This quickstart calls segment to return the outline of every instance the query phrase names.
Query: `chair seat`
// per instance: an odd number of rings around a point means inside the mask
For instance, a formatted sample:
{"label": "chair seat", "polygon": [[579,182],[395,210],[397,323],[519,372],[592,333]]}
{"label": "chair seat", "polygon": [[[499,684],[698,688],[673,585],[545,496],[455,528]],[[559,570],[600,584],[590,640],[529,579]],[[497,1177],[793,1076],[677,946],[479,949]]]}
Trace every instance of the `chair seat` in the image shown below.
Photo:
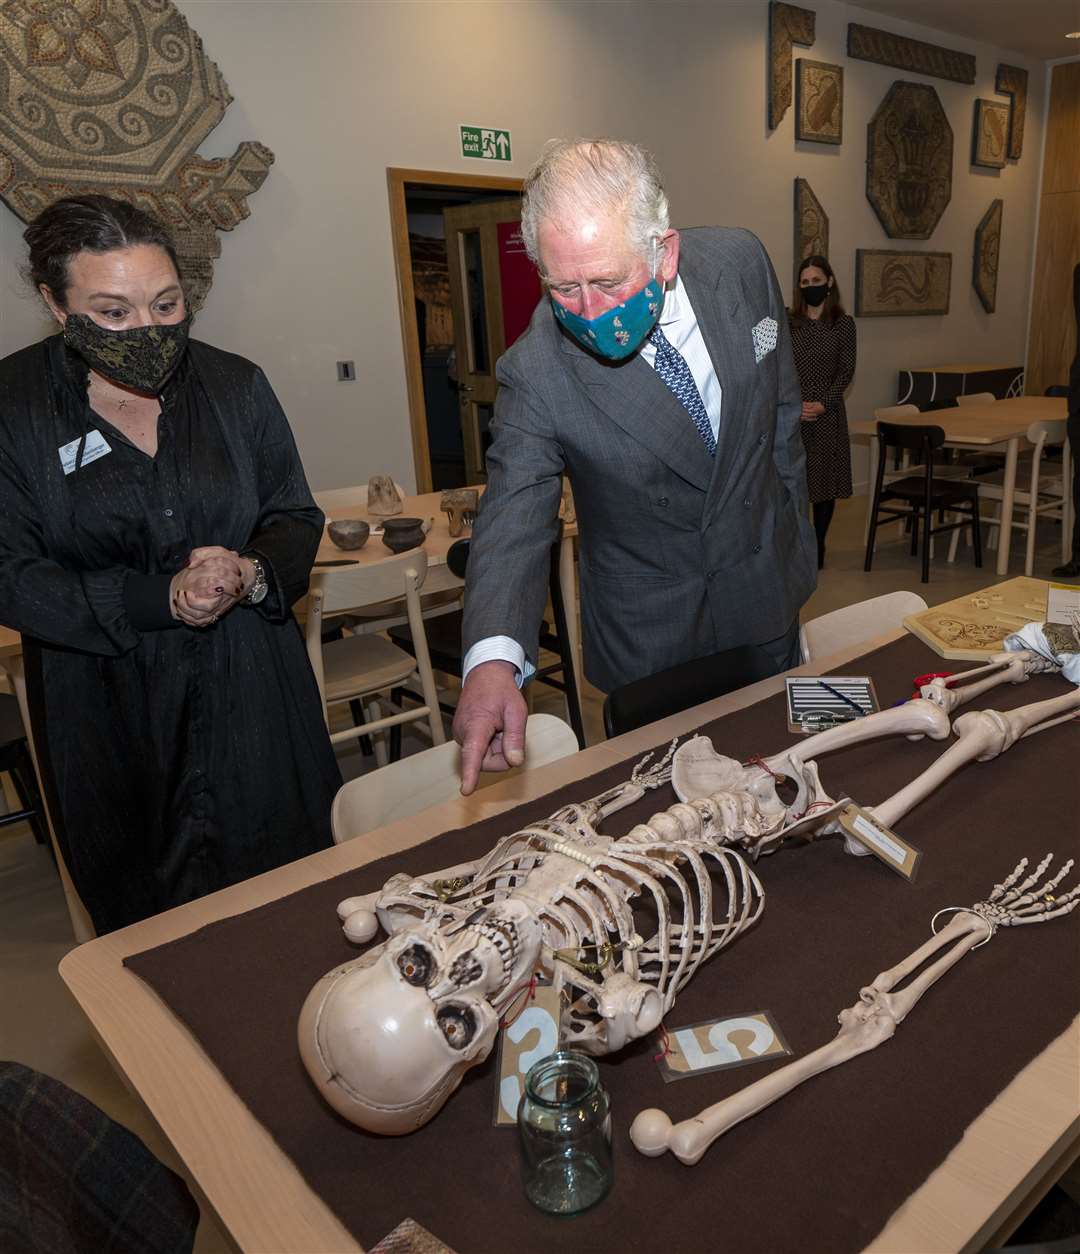
{"label": "chair seat", "polygon": [[[433,667],[443,673],[460,677],[462,668],[462,634],[463,614],[460,610],[425,621],[425,633]],[[411,630],[408,626],[396,626],[389,629],[388,633],[392,640],[411,654],[414,648]]]}
{"label": "chair seat", "polygon": [[412,674],[417,665],[414,658],[380,635],[349,636],[325,646],[323,651],[326,700],[331,703],[395,686]]}
{"label": "chair seat", "polygon": [[[931,481],[931,504],[933,508],[938,508],[954,502],[969,502],[977,496],[979,485],[976,481],[942,479],[935,476]],[[888,483],[883,487],[880,499],[897,498],[921,504],[925,501],[926,483],[924,478],[910,477]]]}
{"label": "chair seat", "polygon": [[[1063,497],[1063,485],[1061,475],[1050,474],[1039,477],[1037,491],[1039,496],[1059,500]],[[1004,474],[998,473],[980,482],[981,495],[990,500],[1001,500],[1004,494]],[[1030,502],[1030,492],[1018,485],[1015,490],[1014,498],[1017,503],[1025,504]]]}

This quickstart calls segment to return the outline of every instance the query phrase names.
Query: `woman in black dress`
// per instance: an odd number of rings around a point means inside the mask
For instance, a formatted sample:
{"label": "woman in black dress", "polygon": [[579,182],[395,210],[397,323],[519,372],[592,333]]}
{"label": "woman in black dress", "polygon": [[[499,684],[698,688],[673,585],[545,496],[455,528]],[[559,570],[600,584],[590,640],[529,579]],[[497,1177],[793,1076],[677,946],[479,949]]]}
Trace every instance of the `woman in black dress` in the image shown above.
{"label": "woman in black dress", "polygon": [[0,620],[22,633],[33,729],[56,834],[75,885],[98,932],[111,930],[329,845],[329,807],[340,782],[311,668],[290,607],[305,590],[324,521],[309,492],[288,423],[263,373],[246,360],[190,340],[174,247],[160,222],[125,202],[88,195],[55,202],[28,227],[29,276],[63,331],[0,361]]}
{"label": "woman in black dress", "polygon": [[856,331],[853,319],[844,312],[832,270],[826,257],[816,255],[806,258],[800,266],[790,318],[792,348],[802,396],[802,434],[805,446],[808,487],[818,545],[818,569],[824,565],[825,541],[837,499],[852,496],[851,460],[844,395],[854,375],[856,363]]}

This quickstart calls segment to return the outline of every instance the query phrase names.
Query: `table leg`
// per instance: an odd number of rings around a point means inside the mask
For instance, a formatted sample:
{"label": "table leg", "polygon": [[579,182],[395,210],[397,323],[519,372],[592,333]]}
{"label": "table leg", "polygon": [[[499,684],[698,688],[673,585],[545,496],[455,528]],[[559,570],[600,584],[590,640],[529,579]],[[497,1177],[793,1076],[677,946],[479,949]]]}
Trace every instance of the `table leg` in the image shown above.
{"label": "table leg", "polygon": [[1073,472],[1071,463],[1072,455],[1070,440],[1066,439],[1063,445],[1063,455],[1062,466],[1063,488],[1061,538],[1061,559],[1063,564],[1069,562],[1072,556],[1072,539],[1074,527],[1074,511],[1077,503],[1072,496]]}
{"label": "table leg", "polygon": [[583,680],[581,656],[581,648],[574,557],[573,537],[564,535],[560,545],[559,560],[559,580],[563,598],[572,662],[579,695],[583,692]]}
{"label": "table leg", "polygon": [[96,934],[89,916],[72,882],[54,832],[47,805],[32,734],[28,708],[23,660],[21,656],[0,656],[0,668],[6,672],[17,700],[34,768],[38,778],[38,788],[46,811],[44,816],[61,881],[75,939],[79,944],[92,939]]}
{"label": "table leg", "polygon": [[1007,575],[1008,569],[1011,543],[1016,474],[1018,460],[1019,438],[1011,438],[1007,443],[999,535],[996,571],[999,576]]}
{"label": "table leg", "polygon": [[866,517],[864,529],[863,544],[864,550],[869,538],[869,534],[875,481],[876,480],[879,451],[879,439],[873,435],[868,442],[868,483]]}

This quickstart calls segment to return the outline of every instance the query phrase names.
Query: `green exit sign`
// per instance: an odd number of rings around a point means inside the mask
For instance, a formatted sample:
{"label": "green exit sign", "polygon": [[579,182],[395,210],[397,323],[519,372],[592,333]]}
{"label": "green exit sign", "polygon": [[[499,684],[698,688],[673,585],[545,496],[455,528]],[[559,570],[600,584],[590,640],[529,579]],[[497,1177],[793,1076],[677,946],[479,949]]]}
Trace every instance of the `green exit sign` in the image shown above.
{"label": "green exit sign", "polygon": [[502,129],[474,127],[462,125],[460,131],[462,157],[510,162],[511,158],[510,131]]}

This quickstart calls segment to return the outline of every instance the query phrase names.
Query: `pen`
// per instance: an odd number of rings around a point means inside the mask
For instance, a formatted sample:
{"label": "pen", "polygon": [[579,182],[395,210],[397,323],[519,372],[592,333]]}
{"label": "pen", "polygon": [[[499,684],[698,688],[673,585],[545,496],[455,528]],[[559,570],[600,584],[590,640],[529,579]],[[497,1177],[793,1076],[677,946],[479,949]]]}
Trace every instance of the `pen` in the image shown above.
{"label": "pen", "polygon": [[822,679],[818,679],[816,682],[830,693],[858,712],[861,717],[866,713],[861,706],[842,692],[832,686]]}
{"label": "pen", "polygon": [[314,563],[314,567],[320,567],[341,566],[353,564],[360,564],[358,559],[329,559],[331,560],[317,561]]}

